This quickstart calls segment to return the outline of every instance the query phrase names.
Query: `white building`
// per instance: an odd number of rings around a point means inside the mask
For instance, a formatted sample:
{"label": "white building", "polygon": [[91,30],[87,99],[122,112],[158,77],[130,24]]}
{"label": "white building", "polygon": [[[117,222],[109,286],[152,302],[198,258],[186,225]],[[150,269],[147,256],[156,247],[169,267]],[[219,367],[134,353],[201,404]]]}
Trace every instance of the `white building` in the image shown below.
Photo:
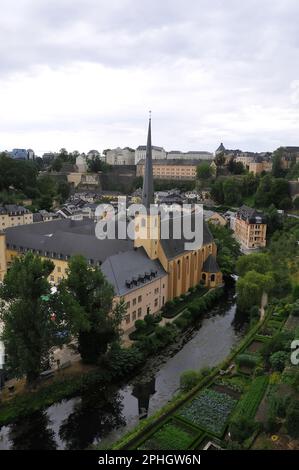
{"label": "white building", "polygon": [[107,151],[106,158],[106,163],[110,165],[135,165],[135,152],[134,150],[129,148],[130,147],[126,147],[122,149],[119,146],[118,148]]}
{"label": "white building", "polygon": [[86,173],[88,169],[87,162],[87,157],[84,153],[80,155],[76,158],[76,164],[79,173]]}
{"label": "white building", "polygon": [[[163,147],[152,146],[152,159],[156,160],[161,159],[165,159],[167,158],[167,154]],[[139,146],[135,151],[135,166],[141,160],[145,160],[146,156],[146,146]]]}
{"label": "white building", "polygon": [[214,157],[212,153],[211,152],[203,151],[190,151],[186,152],[176,151],[171,151],[167,153],[167,159],[172,159],[191,160],[195,160],[193,159],[212,161]]}

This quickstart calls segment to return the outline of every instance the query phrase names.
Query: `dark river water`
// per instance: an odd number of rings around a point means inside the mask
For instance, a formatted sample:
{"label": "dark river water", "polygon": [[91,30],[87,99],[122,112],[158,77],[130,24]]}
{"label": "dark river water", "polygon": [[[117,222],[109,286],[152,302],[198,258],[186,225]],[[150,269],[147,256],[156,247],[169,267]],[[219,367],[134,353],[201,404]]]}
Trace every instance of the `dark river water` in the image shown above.
{"label": "dark river water", "polygon": [[36,412],[14,424],[0,428],[0,449],[84,449],[91,445],[100,443],[104,446],[113,442],[134,427],[143,418],[150,415],[167,403],[178,389],[180,376],[182,372],[188,369],[199,369],[204,366],[214,366],[221,362],[229,353],[231,349],[241,338],[243,329],[242,321],[237,319],[235,299],[230,291],[219,305],[206,315],[202,322],[201,326],[186,335],[180,343],[146,364],[142,373],[122,388],[110,386],[106,388],[92,387],[82,396],[57,403],[43,411]]}

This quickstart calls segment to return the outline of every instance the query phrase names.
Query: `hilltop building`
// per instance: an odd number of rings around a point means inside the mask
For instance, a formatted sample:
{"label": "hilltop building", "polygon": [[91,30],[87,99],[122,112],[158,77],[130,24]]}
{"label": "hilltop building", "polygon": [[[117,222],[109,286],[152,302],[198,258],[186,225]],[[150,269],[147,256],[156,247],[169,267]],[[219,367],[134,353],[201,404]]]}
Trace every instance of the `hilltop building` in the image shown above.
{"label": "hilltop building", "polygon": [[266,217],[262,213],[258,212],[254,209],[243,205],[236,214],[234,221],[234,231],[236,239],[240,242],[241,246],[246,249],[251,249],[264,248],[266,245],[266,238],[267,224]]}

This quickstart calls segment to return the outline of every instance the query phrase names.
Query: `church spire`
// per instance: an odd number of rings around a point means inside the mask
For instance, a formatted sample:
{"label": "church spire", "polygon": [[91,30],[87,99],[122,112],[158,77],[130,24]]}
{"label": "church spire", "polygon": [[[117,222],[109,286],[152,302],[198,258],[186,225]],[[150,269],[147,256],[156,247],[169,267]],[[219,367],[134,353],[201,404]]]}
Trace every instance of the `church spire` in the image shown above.
{"label": "church spire", "polygon": [[147,142],[146,153],[145,167],[144,174],[143,186],[142,199],[142,203],[148,210],[150,207],[150,205],[154,203],[154,192],[153,177],[152,154],[151,130],[151,112],[150,112]]}

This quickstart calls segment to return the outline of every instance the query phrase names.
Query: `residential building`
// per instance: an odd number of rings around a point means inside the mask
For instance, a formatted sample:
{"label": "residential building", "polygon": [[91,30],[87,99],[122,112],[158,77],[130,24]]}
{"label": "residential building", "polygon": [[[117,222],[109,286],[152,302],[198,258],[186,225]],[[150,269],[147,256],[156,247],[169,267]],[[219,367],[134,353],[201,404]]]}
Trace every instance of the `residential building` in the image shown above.
{"label": "residential building", "polygon": [[[153,160],[153,173],[154,179],[189,180],[195,180],[197,173],[197,167],[201,162],[198,160],[176,160],[164,159],[162,160]],[[144,176],[145,166],[145,160],[140,160],[137,165],[136,174],[138,176]]]}
{"label": "residential building", "polygon": [[14,148],[9,154],[11,157],[12,158],[16,160],[33,160],[35,159],[35,155],[33,150],[31,149],[22,149]]}
{"label": "residential building", "polygon": [[22,206],[13,204],[8,204],[0,206],[0,229],[4,229],[10,227],[27,224],[31,224],[33,221],[33,214],[29,210]]}
{"label": "residential building", "polygon": [[110,165],[134,165],[135,163],[135,150],[132,149],[128,147],[122,148],[118,147],[118,148],[111,150],[107,151],[106,156],[106,163]]}
{"label": "residential building", "polygon": [[176,159],[181,160],[194,160],[198,159],[199,160],[203,160],[212,161],[213,159],[213,155],[211,152],[203,151],[190,151],[186,152],[176,151],[169,151],[171,152],[167,152],[167,159],[174,160]]}
{"label": "residential building", "polygon": [[272,161],[270,157],[266,157],[256,156],[253,161],[249,163],[249,169],[248,167],[249,172],[255,174],[253,175],[258,175],[263,173],[267,173],[272,171]]}
{"label": "residential building", "polygon": [[248,207],[244,205],[238,211],[236,215],[234,226],[234,231],[236,239],[238,240],[243,248],[250,249],[264,248],[266,245],[266,238],[267,224],[266,217],[262,214],[258,212],[253,208]]}
{"label": "residential building", "polygon": [[297,163],[299,162],[299,147],[295,146],[285,146],[287,147],[282,147],[282,155],[280,161],[280,165],[282,169],[287,170],[292,166]]}
{"label": "residential building", "polygon": [[[167,158],[167,154],[163,147],[152,146],[152,159],[154,160],[161,159],[165,159]],[[144,160],[146,157],[146,146],[139,146],[135,151],[135,165],[137,165],[140,160]]]}
{"label": "residential building", "polygon": [[214,225],[226,226],[228,222],[227,221],[225,217],[221,214],[215,211],[207,210],[203,210],[203,215],[205,220],[210,223]]}

